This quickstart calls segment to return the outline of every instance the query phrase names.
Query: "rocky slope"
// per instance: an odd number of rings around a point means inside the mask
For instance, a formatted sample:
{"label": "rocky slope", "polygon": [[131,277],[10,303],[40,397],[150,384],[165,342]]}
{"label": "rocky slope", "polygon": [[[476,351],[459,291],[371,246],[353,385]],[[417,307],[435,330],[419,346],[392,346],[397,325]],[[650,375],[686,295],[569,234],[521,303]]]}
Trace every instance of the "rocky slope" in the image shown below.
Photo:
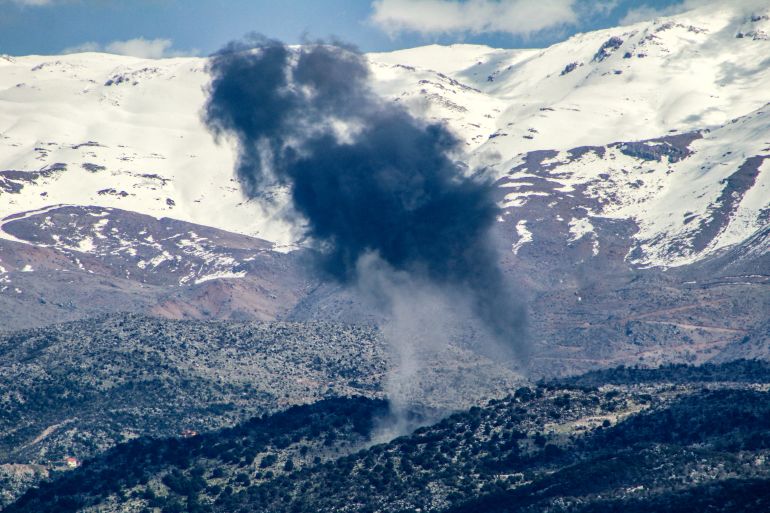
{"label": "rocky slope", "polygon": [[25,214],[3,220],[2,228],[9,240],[0,240],[0,304],[4,305],[3,328],[11,329],[76,319],[99,313],[122,311],[138,311],[173,318],[204,318],[269,320],[285,314],[313,286],[302,262],[304,252],[280,253],[272,250],[272,244],[263,240],[168,218],[158,219],[133,212],[110,208],[77,206],[55,206]]}
{"label": "rocky slope", "polygon": [[163,321],[135,316],[116,316],[15,333],[0,340],[3,415],[0,421],[0,471],[32,480],[64,466],[66,456],[83,460],[124,441],[141,436],[171,436],[229,426],[254,415],[341,394],[381,395],[387,359],[372,330],[325,323],[306,324],[216,323]]}

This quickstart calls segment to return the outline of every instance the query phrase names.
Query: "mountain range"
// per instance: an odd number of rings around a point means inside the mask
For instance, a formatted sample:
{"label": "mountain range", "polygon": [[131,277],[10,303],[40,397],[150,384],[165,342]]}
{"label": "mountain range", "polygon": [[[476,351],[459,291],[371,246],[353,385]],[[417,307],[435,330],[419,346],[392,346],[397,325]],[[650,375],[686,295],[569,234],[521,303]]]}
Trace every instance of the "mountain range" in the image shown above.
{"label": "mountain range", "polygon": [[[727,1],[649,21],[576,35],[549,48],[520,50],[461,44],[367,54],[374,92],[427,122],[442,122],[462,143],[457,163],[492,180],[499,211],[491,234],[501,267],[526,305],[529,358],[516,368],[473,348],[482,331],[470,326],[452,343],[399,355],[379,328],[388,320],[352,287],[323,280],[314,270],[315,255],[289,210],[288,190],[277,186],[248,199],[235,177],[236,141],[209,133],[202,117],[211,77],[207,58],[146,59],[97,53],[44,56],[0,56],[0,432],[0,505],[10,511],[537,511],[570,512],[637,511],[762,511],[770,507],[768,409],[770,315],[770,6],[749,12]],[[390,397],[403,359],[418,361],[407,381],[409,405]]]}
{"label": "mountain range", "polygon": [[[482,169],[496,180],[500,210],[495,235],[502,264],[528,297],[533,355],[529,371],[533,376],[554,375],[622,363],[701,362],[767,354],[770,266],[770,35],[770,9],[746,13],[729,2],[658,20],[582,34],[543,50],[506,50],[473,45],[432,46],[368,55],[375,91],[427,120],[444,122],[464,143],[468,169]],[[93,53],[0,58],[0,308],[4,329],[26,328],[113,312],[134,312],[178,319],[267,320],[322,320],[332,316],[340,322],[377,322],[345,288],[322,283],[306,271],[307,250],[283,215],[287,190],[267,191],[273,202],[246,199],[233,175],[234,142],[210,135],[201,119],[208,81],[207,61],[198,57],[150,60]]]}

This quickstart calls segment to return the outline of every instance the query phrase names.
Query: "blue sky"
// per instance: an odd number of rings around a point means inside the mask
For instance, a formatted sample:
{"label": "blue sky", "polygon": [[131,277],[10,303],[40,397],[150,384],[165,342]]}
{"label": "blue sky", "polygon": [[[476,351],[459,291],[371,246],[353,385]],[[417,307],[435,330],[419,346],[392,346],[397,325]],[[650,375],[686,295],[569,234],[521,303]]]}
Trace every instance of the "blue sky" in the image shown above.
{"label": "blue sky", "polygon": [[300,42],[304,33],[314,38],[333,35],[356,45],[364,51],[383,51],[434,43],[481,43],[501,47],[544,47],[576,33],[682,10],[682,0],[274,0],[0,0],[0,55],[52,54],[77,50],[96,50],[147,56],[164,56],[180,54],[210,54],[228,41],[254,31],[291,43]]}

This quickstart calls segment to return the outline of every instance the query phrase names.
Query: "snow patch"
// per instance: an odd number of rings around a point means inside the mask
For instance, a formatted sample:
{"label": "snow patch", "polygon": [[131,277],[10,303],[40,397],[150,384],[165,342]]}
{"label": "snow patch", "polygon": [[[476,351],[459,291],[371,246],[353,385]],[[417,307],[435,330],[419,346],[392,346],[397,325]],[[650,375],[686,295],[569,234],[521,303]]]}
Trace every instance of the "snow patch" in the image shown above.
{"label": "snow patch", "polygon": [[518,237],[517,242],[512,245],[512,250],[514,254],[518,254],[521,247],[525,244],[532,242],[533,238],[533,234],[527,227],[527,220],[519,220],[515,226]]}
{"label": "snow patch", "polygon": [[194,282],[196,285],[202,283],[216,279],[232,279],[241,278],[245,277],[247,273],[244,271],[240,271],[238,272],[219,272],[210,274],[196,278]]}
{"label": "snow patch", "polygon": [[94,251],[96,247],[94,243],[93,238],[89,236],[87,236],[79,242],[77,247],[77,251],[85,253],[89,253]]}
{"label": "snow patch", "polygon": [[570,242],[574,242],[589,234],[594,234],[594,227],[588,218],[572,218],[569,223]]}

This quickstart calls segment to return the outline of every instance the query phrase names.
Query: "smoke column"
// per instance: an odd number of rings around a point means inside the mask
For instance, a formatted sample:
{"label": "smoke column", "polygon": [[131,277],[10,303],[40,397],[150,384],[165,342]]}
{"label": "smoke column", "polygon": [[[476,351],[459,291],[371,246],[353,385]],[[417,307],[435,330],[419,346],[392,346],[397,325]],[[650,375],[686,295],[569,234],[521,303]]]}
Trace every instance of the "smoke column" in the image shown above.
{"label": "smoke column", "polygon": [[[384,309],[397,314],[401,300],[425,294],[441,303],[462,302],[498,345],[509,349],[520,358],[526,357],[523,308],[515,299],[500,268],[489,233],[498,213],[491,182],[478,175],[472,176],[455,160],[461,156],[459,141],[441,124],[430,124],[416,118],[395,102],[384,101],[372,91],[366,59],[352,48],[337,44],[314,43],[295,48],[257,35],[231,44],[210,58],[212,80],[203,118],[214,135],[234,135],[238,143],[237,174],[247,196],[264,199],[264,192],[282,186],[290,191],[291,207],[285,215],[297,226],[303,226],[303,239],[317,250],[322,276],[367,292]],[[422,335],[401,355],[407,360],[414,344],[428,343]],[[388,338],[399,338],[398,329]]]}

